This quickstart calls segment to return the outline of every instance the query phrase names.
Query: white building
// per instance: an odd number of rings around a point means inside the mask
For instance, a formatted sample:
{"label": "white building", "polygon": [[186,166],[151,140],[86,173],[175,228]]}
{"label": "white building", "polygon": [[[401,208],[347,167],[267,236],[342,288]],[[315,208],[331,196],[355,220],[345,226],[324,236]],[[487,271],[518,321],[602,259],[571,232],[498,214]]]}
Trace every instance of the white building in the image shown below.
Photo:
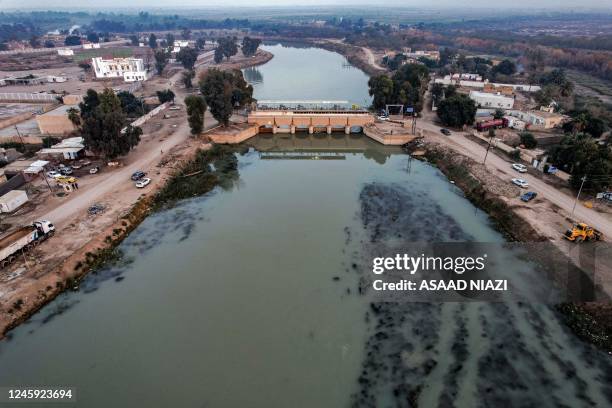
{"label": "white building", "polygon": [[470,91],[469,97],[476,102],[477,105],[483,108],[491,108],[512,109],[514,102],[514,98],[501,95],[502,94],[495,94],[476,91]]}
{"label": "white building", "polygon": [[187,40],[175,40],[173,46],[172,52],[176,53],[180,52],[181,48],[184,48],[189,46],[189,41]]}
{"label": "white building", "polygon": [[92,66],[95,72],[96,78],[123,78],[125,82],[144,81],[149,77],[144,65],[143,59],[129,58],[116,58],[109,60],[105,60],[100,57],[92,58]]}
{"label": "white building", "polygon": [[539,110],[527,111],[511,110],[508,114],[525,122],[530,126],[538,128],[549,129],[562,126],[569,119],[567,116],[552,112],[543,111]]}
{"label": "white building", "polygon": [[85,43],[82,45],[83,49],[98,49],[100,48],[100,44],[98,43]]}
{"label": "white building", "polygon": [[517,130],[521,131],[526,129],[527,125],[524,121],[521,120],[516,117],[507,115],[503,117],[508,121],[508,127]]}
{"label": "white building", "polygon": [[58,55],[63,56],[72,56],[74,55],[74,51],[72,49],[68,49],[60,48],[58,50],[57,48]]}
{"label": "white building", "polygon": [[462,79],[459,77],[452,78],[450,75],[447,75],[443,78],[436,78],[433,82],[438,83],[445,85],[452,85],[465,87],[472,88],[484,89],[486,84],[490,84],[494,87],[511,87],[515,91],[531,92],[535,92],[540,91],[541,87],[537,85],[515,84],[494,83],[487,80],[484,81],[480,80],[474,80]]}

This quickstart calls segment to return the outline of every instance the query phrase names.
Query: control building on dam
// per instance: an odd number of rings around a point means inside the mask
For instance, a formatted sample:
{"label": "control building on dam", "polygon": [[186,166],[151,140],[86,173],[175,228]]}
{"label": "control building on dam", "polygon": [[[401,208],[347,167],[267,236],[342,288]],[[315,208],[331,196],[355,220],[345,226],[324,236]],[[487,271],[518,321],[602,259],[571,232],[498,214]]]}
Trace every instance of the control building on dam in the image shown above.
{"label": "control building on dam", "polygon": [[293,134],[297,131],[306,131],[310,134],[317,132],[325,132],[329,134],[335,131],[341,131],[347,134],[354,132],[360,132],[368,125],[374,123],[374,117],[370,112],[363,110],[254,110],[248,116],[248,123],[253,124],[258,126],[260,131],[270,131],[275,134],[278,133],[289,133]]}

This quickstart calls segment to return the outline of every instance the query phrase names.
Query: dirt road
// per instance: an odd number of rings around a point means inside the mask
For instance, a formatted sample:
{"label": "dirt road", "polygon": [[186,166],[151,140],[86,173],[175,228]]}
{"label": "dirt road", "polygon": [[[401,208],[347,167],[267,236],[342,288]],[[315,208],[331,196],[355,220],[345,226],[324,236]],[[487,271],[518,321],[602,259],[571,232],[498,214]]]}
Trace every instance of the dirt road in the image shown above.
{"label": "dirt road", "polygon": [[[529,191],[536,191],[539,196],[548,200],[571,215],[574,204],[575,198],[559,190],[540,179],[528,174],[521,174],[513,170],[508,162],[490,150],[486,160],[486,167],[508,181],[510,184],[510,179],[516,177],[525,179],[529,184]],[[440,132],[440,126],[427,120],[419,120],[416,128],[424,129],[432,133],[432,138],[479,162],[483,161],[486,152],[486,148],[465,137],[462,132],[451,132],[451,136],[443,136]],[[594,226],[599,229],[608,237],[612,237],[612,220],[601,214],[578,203],[575,208],[574,219]]]}
{"label": "dirt road", "polygon": [[368,60],[368,63],[377,69],[385,71],[385,68],[381,66],[376,62],[376,58],[372,51],[370,49],[366,47],[362,47],[362,49],[366,55]]}

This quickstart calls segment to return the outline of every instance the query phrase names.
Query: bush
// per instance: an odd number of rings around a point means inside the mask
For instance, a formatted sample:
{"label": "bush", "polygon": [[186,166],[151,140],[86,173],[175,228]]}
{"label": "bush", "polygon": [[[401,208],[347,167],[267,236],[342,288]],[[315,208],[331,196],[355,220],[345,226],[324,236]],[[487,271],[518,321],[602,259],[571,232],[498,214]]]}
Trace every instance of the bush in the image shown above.
{"label": "bush", "polygon": [[520,134],[520,136],[521,144],[525,146],[525,148],[530,149],[537,147],[537,141],[533,135],[534,134],[532,134],[528,132],[524,132]]}

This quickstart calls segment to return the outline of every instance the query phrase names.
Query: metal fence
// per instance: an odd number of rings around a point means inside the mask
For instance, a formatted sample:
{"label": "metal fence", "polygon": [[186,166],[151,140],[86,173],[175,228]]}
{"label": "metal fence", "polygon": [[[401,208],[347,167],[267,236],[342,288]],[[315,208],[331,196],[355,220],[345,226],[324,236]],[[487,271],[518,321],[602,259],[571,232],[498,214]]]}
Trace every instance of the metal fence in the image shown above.
{"label": "metal fence", "polygon": [[0,93],[0,102],[22,102],[45,103],[53,103],[58,101],[57,99],[60,95],[44,93]]}

